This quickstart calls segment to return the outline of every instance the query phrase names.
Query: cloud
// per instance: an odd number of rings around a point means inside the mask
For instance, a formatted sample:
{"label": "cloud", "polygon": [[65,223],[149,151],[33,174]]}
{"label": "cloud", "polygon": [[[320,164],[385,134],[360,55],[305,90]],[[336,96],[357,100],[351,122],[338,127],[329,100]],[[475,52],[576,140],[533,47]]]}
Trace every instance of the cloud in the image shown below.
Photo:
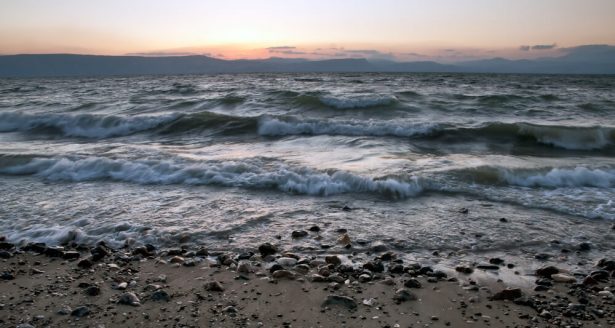
{"label": "cloud", "polygon": [[212,56],[212,54],[210,53],[206,53],[184,52],[162,51],[153,51],[151,52],[144,52],[128,53],[125,55],[132,56],[152,56],[156,57],[169,56],[194,56],[199,55],[208,56]]}
{"label": "cloud", "polygon": [[532,46],[526,45],[521,45],[519,48],[519,50],[524,51],[530,51],[531,47]]}
{"label": "cloud", "polygon": [[533,50],[548,50],[553,49],[557,47],[557,44],[553,43],[554,44],[544,44],[534,45],[530,48]]}
{"label": "cloud", "polygon": [[271,47],[265,48],[271,52],[274,52],[288,50],[296,49],[296,47],[294,46],[273,46],[275,47]]}

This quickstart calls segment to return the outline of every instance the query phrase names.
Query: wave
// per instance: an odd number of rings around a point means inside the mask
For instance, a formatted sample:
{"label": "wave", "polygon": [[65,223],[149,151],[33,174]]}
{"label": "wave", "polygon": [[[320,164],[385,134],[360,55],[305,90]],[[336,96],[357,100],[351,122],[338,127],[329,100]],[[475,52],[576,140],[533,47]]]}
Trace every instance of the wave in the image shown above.
{"label": "wave", "polygon": [[409,124],[400,124],[385,122],[367,121],[363,122],[323,121],[304,121],[284,120],[277,118],[269,118],[265,117],[260,119],[258,129],[258,134],[266,136],[303,135],[335,135],[358,136],[385,136],[410,137],[430,134],[438,127],[434,124],[425,123]]}
{"label": "wave", "polygon": [[479,167],[456,170],[449,172],[455,177],[469,183],[477,183],[487,185],[503,185],[536,188],[567,188],[582,187],[605,188],[611,188],[615,187],[615,169],[609,168],[589,168],[584,166],[580,166],[567,168],[542,168],[538,169],[516,168],[517,169],[494,166],[479,166]]}
{"label": "wave", "polygon": [[0,132],[29,131],[33,131],[58,132],[69,137],[102,138],[124,136],[151,129],[173,121],[182,115],[179,114],[172,114],[149,116],[141,116],[141,115],[126,117],[111,115],[79,114],[78,115],[64,114],[28,114],[20,112],[4,112],[0,114]]}
{"label": "wave", "polygon": [[[317,93],[310,93],[308,94],[298,94],[294,95],[293,102],[301,106],[316,107],[323,107],[337,109],[360,109],[376,107],[383,107],[392,106],[400,102],[395,96],[389,95],[369,95],[359,94],[355,95],[335,96]],[[288,96],[293,96],[293,93],[288,93]]]}
{"label": "wave", "polygon": [[184,162],[173,161],[112,159],[99,157],[75,158],[64,157],[54,158],[42,158],[36,157],[16,165],[0,166],[0,174],[15,175],[35,175],[51,181],[68,181],[72,182],[102,180],[106,180],[145,184],[169,184],[210,185],[264,189],[275,189],[289,193],[324,196],[346,193],[372,193],[396,199],[412,197],[419,194],[424,188],[418,178],[411,178],[407,181],[384,177],[378,178],[365,177],[344,171],[318,171],[303,167],[295,168],[282,163],[269,163],[263,159],[255,158],[238,161]]}

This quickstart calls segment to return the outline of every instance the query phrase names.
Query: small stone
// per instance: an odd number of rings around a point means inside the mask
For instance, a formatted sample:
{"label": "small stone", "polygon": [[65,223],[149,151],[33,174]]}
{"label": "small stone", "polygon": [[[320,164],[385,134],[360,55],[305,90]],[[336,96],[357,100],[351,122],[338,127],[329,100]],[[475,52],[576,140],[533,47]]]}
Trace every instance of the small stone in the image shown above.
{"label": "small stone", "polygon": [[490,258],[489,261],[490,264],[499,265],[503,264],[505,261],[503,259],[499,258]]}
{"label": "small stone", "polygon": [[278,270],[274,272],[273,271],[272,277],[276,279],[293,279],[295,278],[295,274],[290,271],[286,270]]}
{"label": "small stone", "polygon": [[224,308],[223,307],[222,312],[227,313],[236,313],[238,312],[236,308],[233,306],[228,306]]}
{"label": "small stone", "polygon": [[469,210],[466,208],[462,208],[458,210],[459,213],[464,214],[468,214]]}
{"label": "small stone", "polygon": [[317,274],[312,274],[309,278],[310,281],[315,282],[326,282],[327,280],[324,276]]}
{"label": "small stone", "polygon": [[281,257],[276,260],[276,262],[280,265],[284,267],[292,267],[296,265],[298,261],[297,260],[297,259],[289,257]]}
{"label": "small stone", "polygon": [[561,270],[556,267],[552,266],[548,266],[536,270],[536,275],[542,277],[549,278],[554,274],[556,274],[560,272],[560,271]]}
{"label": "small stone", "polygon": [[88,287],[84,290],[86,295],[91,296],[96,296],[100,294],[101,292],[100,288],[97,286],[93,285]]}
{"label": "small stone", "polygon": [[86,316],[90,314],[90,309],[86,306],[80,306],[76,308],[70,313],[73,316],[78,317],[82,317]]}
{"label": "small stone", "polygon": [[337,239],[337,243],[343,245],[347,245],[351,244],[351,240],[348,234],[346,233],[345,233]]}
{"label": "small stone", "polygon": [[534,256],[535,258],[536,259],[544,261],[545,261],[552,257],[551,256],[550,254],[543,253],[539,253]]}
{"label": "small stone", "polygon": [[319,226],[315,225],[311,227],[310,226],[309,231],[315,232],[319,232],[321,230]]}
{"label": "small stone", "polygon": [[507,223],[509,221],[505,218],[500,218],[499,221],[503,223]]}
{"label": "small stone", "polygon": [[87,259],[84,259],[80,260],[77,264],[78,267],[84,269],[89,269],[93,264],[91,260],[86,258]]}
{"label": "small stone", "polygon": [[364,283],[371,281],[372,278],[371,277],[369,274],[361,274],[358,278],[359,282]]}
{"label": "small stone", "polygon": [[357,304],[355,300],[351,298],[346,296],[336,295],[328,295],[322,305],[324,307],[334,305],[339,305],[347,308],[352,310],[357,308]]}
{"label": "small stone", "polygon": [[308,236],[308,232],[303,230],[294,230],[296,231],[292,231],[291,236],[293,238],[302,238]]}
{"label": "small stone", "polygon": [[240,261],[237,266],[237,267],[236,271],[239,273],[246,273],[248,274],[252,272],[252,267],[249,261]]}
{"label": "small stone", "polygon": [[79,258],[80,257],[80,253],[76,251],[67,251],[63,253],[63,258],[67,260],[75,260]]}
{"label": "small stone", "polygon": [[507,288],[493,295],[492,299],[495,300],[513,300],[517,298],[522,297],[522,293],[521,289],[517,288]]}
{"label": "small stone", "polygon": [[67,315],[71,314],[72,310],[69,306],[63,306],[63,307],[57,310],[56,313],[60,315]]}
{"label": "small stone", "polygon": [[277,252],[277,248],[273,245],[269,243],[263,243],[265,244],[261,244],[258,249],[262,256],[264,257],[268,255],[272,255],[276,253]]}
{"label": "small stone", "polygon": [[169,261],[170,263],[177,264],[181,264],[185,261],[183,257],[179,256],[173,256]]}
{"label": "small stone", "polygon": [[12,254],[9,252],[4,250],[0,250],[0,258],[4,259],[8,259],[12,257]]}
{"label": "small stone", "polygon": [[421,288],[422,286],[420,282],[416,279],[412,278],[404,282],[404,286],[408,288]]}
{"label": "small stone", "polygon": [[458,272],[466,274],[471,274],[474,270],[474,269],[468,266],[458,266],[454,269]]}
{"label": "small stone", "polygon": [[335,255],[325,256],[325,262],[329,264],[332,264],[336,266],[340,264],[341,264],[341,259],[337,256]]}
{"label": "small stone", "polygon": [[557,282],[568,283],[572,283],[576,282],[576,278],[572,276],[566,274],[560,273],[556,274],[551,275],[551,279],[552,279]]}
{"label": "small stone", "polygon": [[150,299],[153,301],[160,301],[169,302],[171,298],[169,294],[166,291],[162,290],[156,290],[150,297]]}
{"label": "small stone", "polygon": [[207,291],[221,292],[224,291],[224,288],[220,282],[216,281],[210,281],[212,282],[207,282],[204,287]]}
{"label": "small stone", "polygon": [[378,261],[369,261],[363,265],[363,268],[372,272],[379,273],[384,271],[384,266],[382,262]]}
{"label": "small stone", "polygon": [[417,299],[416,295],[415,295],[409,290],[405,288],[401,288],[396,291],[394,296],[393,298],[395,302],[400,303]]}
{"label": "small stone", "polygon": [[546,319],[550,319],[552,318],[552,314],[548,311],[547,310],[543,310],[540,314],[540,316]]}
{"label": "small stone", "polygon": [[590,244],[586,242],[583,242],[578,245],[579,252],[580,251],[589,251],[591,250],[591,246]]}
{"label": "small stone", "polygon": [[119,290],[123,290],[127,289],[128,285],[128,283],[124,282],[120,282],[122,283],[117,284],[115,288],[115,289]]}
{"label": "small stone", "polygon": [[124,293],[119,297],[118,302],[120,304],[135,306],[140,306],[141,304],[139,299],[134,293],[130,292],[125,292],[127,293]]}
{"label": "small stone", "polygon": [[15,277],[12,272],[7,271],[3,271],[0,275],[0,279],[5,280],[11,280],[15,279]]}

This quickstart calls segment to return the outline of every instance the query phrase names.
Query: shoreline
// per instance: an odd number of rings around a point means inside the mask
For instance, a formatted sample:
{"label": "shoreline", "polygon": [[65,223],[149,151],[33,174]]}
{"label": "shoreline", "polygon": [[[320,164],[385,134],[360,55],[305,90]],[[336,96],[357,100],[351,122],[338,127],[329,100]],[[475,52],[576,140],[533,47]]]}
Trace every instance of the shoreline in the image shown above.
{"label": "shoreline", "polygon": [[[603,259],[584,272],[569,272],[536,258],[537,270],[521,267],[500,258],[492,258],[486,263],[474,263],[444,268],[402,260],[403,254],[382,247],[358,254],[339,255],[335,250],[352,244],[344,233],[335,247],[325,254],[293,254],[268,243],[244,253],[184,248],[158,249],[150,245],[115,250],[102,243],[92,247],[81,245],[54,247],[34,243],[17,246],[0,239],[0,289],[0,327],[110,327],[134,325],[157,327],[419,327],[541,327],[545,326],[588,327],[609,327],[615,325],[615,259]],[[524,286],[510,284],[503,276],[530,270],[534,283]],[[293,231],[293,237],[301,237],[307,231]]]}

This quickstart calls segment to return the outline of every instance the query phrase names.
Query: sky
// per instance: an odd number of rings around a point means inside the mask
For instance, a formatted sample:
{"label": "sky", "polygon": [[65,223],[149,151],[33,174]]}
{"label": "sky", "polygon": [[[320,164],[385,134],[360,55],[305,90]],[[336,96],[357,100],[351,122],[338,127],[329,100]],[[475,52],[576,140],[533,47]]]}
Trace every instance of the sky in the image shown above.
{"label": "sky", "polygon": [[353,0],[225,0],[221,1],[191,0],[160,1],[156,0],[47,0],[1,0],[0,5],[0,54],[35,53],[51,53],[169,55],[203,54],[226,59],[282,57],[320,59],[328,58],[359,57],[371,59],[451,61],[494,57],[529,58],[556,56],[567,48],[589,44],[615,44],[615,0]]}

